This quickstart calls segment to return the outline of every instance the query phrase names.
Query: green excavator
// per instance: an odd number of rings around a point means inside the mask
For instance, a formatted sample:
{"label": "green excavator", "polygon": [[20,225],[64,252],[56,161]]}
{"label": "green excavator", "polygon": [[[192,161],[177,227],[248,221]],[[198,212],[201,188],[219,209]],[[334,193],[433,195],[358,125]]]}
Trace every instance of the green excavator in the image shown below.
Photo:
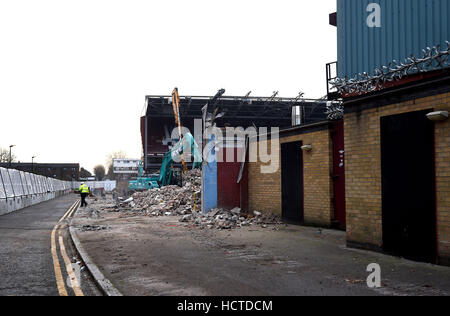
{"label": "green excavator", "polygon": [[[166,153],[163,159],[159,175],[151,176],[144,176],[144,169],[141,161],[139,168],[138,178],[129,182],[129,189],[139,191],[152,189],[170,185],[180,185],[181,187],[182,174],[187,172],[186,156],[190,155],[193,159],[193,168],[201,168],[202,162],[202,153],[192,134],[188,133],[184,135],[182,133],[180,110],[180,99],[178,91],[176,87],[172,93],[172,100],[175,122],[177,126],[180,139],[173,147],[170,151]],[[181,170],[174,168],[174,159],[182,164]],[[190,152],[186,150],[190,148]]]}
{"label": "green excavator", "polygon": [[166,153],[163,159],[159,174],[160,175],[148,176],[144,176],[144,169],[141,161],[139,167],[138,179],[129,181],[129,189],[135,191],[142,191],[161,187],[169,185],[181,185],[182,170],[180,169],[174,168],[174,162],[185,161],[189,149],[193,160],[192,169],[201,168],[202,162],[202,155],[199,147],[191,133],[186,133],[173,147],[170,151]]}

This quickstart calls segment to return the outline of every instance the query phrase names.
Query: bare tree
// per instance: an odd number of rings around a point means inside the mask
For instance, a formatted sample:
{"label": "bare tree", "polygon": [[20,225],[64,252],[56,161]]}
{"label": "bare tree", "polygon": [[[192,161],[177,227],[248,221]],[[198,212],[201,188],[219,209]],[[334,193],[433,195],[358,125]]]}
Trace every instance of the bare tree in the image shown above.
{"label": "bare tree", "polygon": [[112,164],[108,166],[107,176],[109,180],[115,180],[114,169],[113,171],[113,166]]}
{"label": "bare tree", "polygon": [[[9,163],[10,159],[10,153],[9,149],[5,149],[0,147],[0,163]],[[16,162],[16,157],[13,153],[11,156],[11,162]]]}
{"label": "bare tree", "polygon": [[91,172],[90,172],[82,167],[80,170],[79,177],[82,178],[87,178],[92,177],[92,176]]}
{"label": "bare tree", "polygon": [[109,166],[113,164],[113,160],[116,159],[123,159],[127,157],[127,155],[125,151],[119,150],[120,151],[115,151],[108,154],[106,158],[105,165],[109,167]]}
{"label": "bare tree", "polygon": [[98,181],[102,181],[104,178],[106,173],[105,168],[103,165],[98,165],[94,167],[94,173]]}

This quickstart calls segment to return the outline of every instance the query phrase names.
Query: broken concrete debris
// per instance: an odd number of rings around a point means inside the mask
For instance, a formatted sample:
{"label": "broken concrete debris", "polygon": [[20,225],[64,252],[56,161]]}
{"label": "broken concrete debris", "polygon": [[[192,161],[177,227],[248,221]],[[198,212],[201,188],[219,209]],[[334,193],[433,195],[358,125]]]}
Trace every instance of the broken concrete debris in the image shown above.
{"label": "broken concrete debris", "polygon": [[109,228],[108,226],[91,225],[84,225],[81,227],[81,231],[85,232],[88,231],[98,231],[110,229]]}
{"label": "broken concrete debris", "polygon": [[151,216],[182,216],[178,221],[203,228],[231,229],[241,227],[253,225],[259,225],[264,228],[268,225],[278,224],[282,224],[279,216],[255,211],[251,214],[244,213],[237,207],[230,210],[224,209],[214,209],[206,214],[201,214],[201,171],[196,169],[188,172],[183,178],[183,187],[175,186],[167,186],[142,192],[136,192],[129,198],[123,201],[118,201],[115,206],[108,208],[109,211],[132,212],[140,215]]}
{"label": "broken concrete debris", "polygon": [[282,224],[279,216],[272,214],[263,214],[260,212],[255,211],[251,214],[241,213],[241,208],[235,208],[231,210],[223,209],[214,209],[206,214],[195,213],[185,216],[180,219],[180,222],[190,222],[199,227],[213,229],[213,228],[222,229],[231,229],[253,225],[259,225],[264,228],[268,227],[267,224]]}
{"label": "broken concrete debris", "polygon": [[160,188],[134,193],[130,199],[132,200],[127,203],[123,202],[119,204],[119,207],[130,207],[137,211],[150,216],[159,216],[186,215],[201,209],[201,170],[190,170],[183,178],[183,187],[175,186],[167,186]]}

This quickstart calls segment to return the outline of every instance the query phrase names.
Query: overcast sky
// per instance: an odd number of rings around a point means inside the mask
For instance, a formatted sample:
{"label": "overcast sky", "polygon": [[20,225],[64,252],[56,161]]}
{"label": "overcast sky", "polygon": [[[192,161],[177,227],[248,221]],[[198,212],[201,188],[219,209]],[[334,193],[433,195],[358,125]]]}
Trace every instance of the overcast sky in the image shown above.
{"label": "overcast sky", "polygon": [[0,147],[7,148],[14,143],[13,151],[21,162],[29,162],[34,154],[37,162],[78,162],[90,171],[97,164],[104,164],[107,153],[123,149],[130,158],[140,158],[142,149],[139,127],[139,120],[147,94],[170,94],[176,85],[182,95],[213,95],[220,88],[226,88],[226,95],[244,95],[251,90],[254,96],[269,96],[274,91],[280,91],[280,96],[295,97],[299,91],[305,92],[307,97],[318,98],[325,95],[325,63],[336,60],[336,29],[328,24],[328,14],[336,11],[336,0],[307,1],[295,0],[126,0],[80,0],[74,1],[22,0],[0,1]]}

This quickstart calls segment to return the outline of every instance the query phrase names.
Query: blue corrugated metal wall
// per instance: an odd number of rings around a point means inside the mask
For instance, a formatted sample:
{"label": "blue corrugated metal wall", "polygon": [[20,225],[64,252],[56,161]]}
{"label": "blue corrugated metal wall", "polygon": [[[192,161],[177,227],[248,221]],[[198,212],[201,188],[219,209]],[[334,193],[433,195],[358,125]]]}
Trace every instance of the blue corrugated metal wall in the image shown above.
{"label": "blue corrugated metal wall", "polygon": [[[338,77],[352,77],[356,74],[364,72],[373,74],[375,68],[385,65],[394,60],[401,61],[413,54],[417,57],[422,57],[422,49],[439,44],[444,46],[446,40],[450,41],[450,0],[338,0]],[[372,12],[367,11],[369,4],[378,4],[381,9],[381,27],[369,27],[366,20]]]}

